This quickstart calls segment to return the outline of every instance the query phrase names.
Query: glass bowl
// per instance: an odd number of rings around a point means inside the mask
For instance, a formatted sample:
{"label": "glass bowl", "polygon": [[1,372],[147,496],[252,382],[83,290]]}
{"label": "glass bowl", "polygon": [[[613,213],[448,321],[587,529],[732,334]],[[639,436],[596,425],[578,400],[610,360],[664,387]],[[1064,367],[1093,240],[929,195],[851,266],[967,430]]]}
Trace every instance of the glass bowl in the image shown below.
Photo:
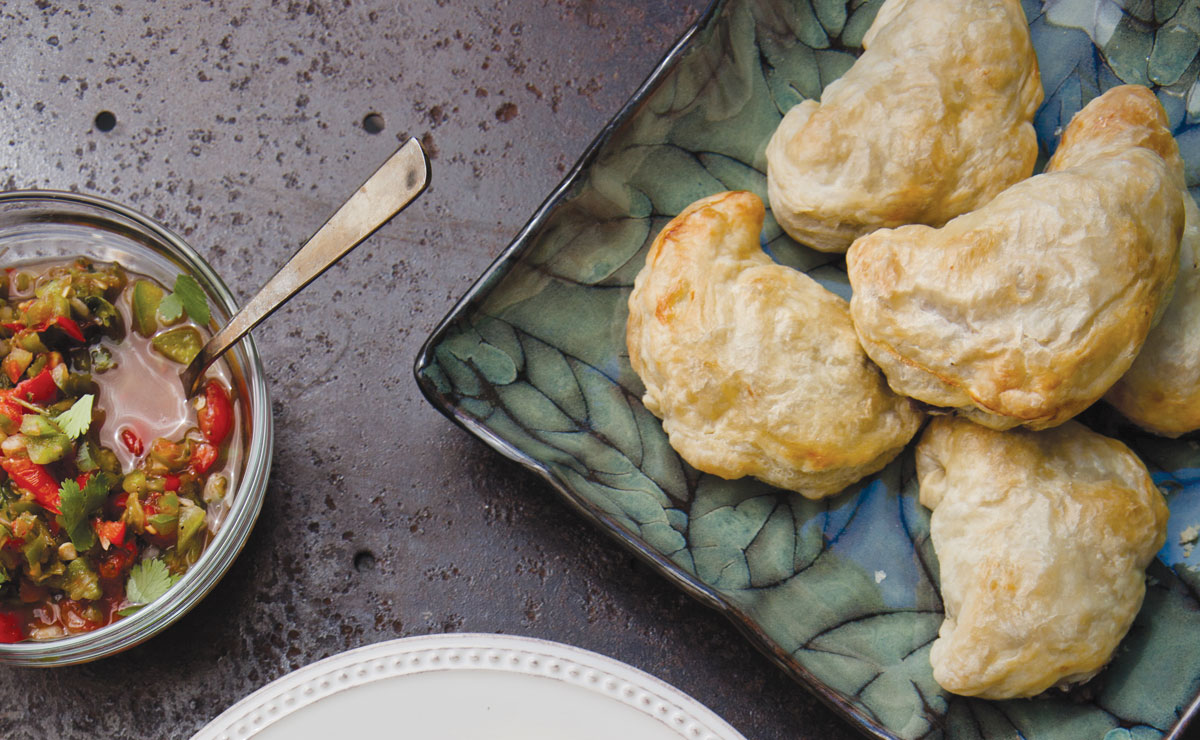
{"label": "glass bowl", "polygon": [[[271,463],[273,432],[271,412],[263,368],[252,338],[248,335],[223,358],[236,393],[243,432],[241,456],[244,464],[228,497],[229,507],[215,536],[197,561],[166,594],[135,613],[94,631],[41,641],[0,644],[0,663],[31,666],[67,665],[98,659],[141,643],[178,620],[214,587],[239,554],[261,509]],[[215,323],[222,326],[237,309],[233,295],[210,266],[182,239],[154,221],[124,206],[93,196],[53,191],[14,191],[0,194],[0,261],[4,266],[34,261],[84,256],[102,262],[118,262],[127,269],[153,278],[169,287],[181,271],[193,276],[207,293]]]}

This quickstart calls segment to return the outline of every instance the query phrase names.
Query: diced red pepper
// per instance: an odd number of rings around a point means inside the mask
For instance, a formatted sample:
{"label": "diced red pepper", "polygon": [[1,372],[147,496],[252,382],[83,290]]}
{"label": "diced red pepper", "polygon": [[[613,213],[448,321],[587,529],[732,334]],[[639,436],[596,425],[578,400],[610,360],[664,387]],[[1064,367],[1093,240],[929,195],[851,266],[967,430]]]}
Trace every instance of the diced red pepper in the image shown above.
{"label": "diced red pepper", "polygon": [[78,486],[82,489],[86,486],[93,474],[93,471],[87,471],[79,474],[75,479]]}
{"label": "diced red pepper", "polygon": [[182,482],[177,475],[168,474],[163,477],[165,481],[164,486],[165,491],[173,492],[178,491]]}
{"label": "diced red pepper", "polygon": [[205,443],[200,443],[195,448],[190,459],[189,466],[195,473],[202,474],[207,472],[217,460],[219,456],[219,451],[217,447],[213,445]]}
{"label": "diced red pepper", "polygon": [[71,318],[64,316],[57,316],[41,323],[34,328],[34,331],[41,333],[52,326],[57,326],[65,333],[77,342],[84,342],[85,338],[78,324]]}
{"label": "diced red pepper", "polygon": [[112,498],[112,504],[117,510],[122,511],[126,508],[129,493],[122,491]]}
{"label": "diced red pepper", "polygon": [[22,420],[25,410],[20,404],[16,403],[8,393],[0,393],[0,413],[7,417],[11,420],[11,424],[6,424],[2,425],[5,431],[15,433]]}
{"label": "diced red pepper", "polygon": [[19,383],[12,392],[16,398],[34,403],[43,403],[55,400],[58,394],[58,388],[53,378],[50,367],[46,366],[37,376]]}
{"label": "diced red pepper", "polygon": [[64,316],[57,316],[54,320],[58,327],[64,331],[69,336],[76,341],[81,343],[85,341],[84,335],[78,324],[71,318]]}
{"label": "diced red pepper", "polygon": [[126,428],[121,430],[120,435],[120,439],[123,444],[130,453],[136,456],[141,456],[144,451],[144,444],[138,435],[132,429]]}
{"label": "diced red pepper", "polygon": [[26,329],[26,327],[23,323],[15,322],[10,322],[8,323],[4,323],[0,325],[10,330],[15,334]]}
{"label": "diced red pepper", "polygon": [[208,441],[215,445],[220,445],[231,431],[233,423],[233,410],[229,394],[220,383],[214,380],[209,380],[204,386],[204,403],[197,411],[197,419],[200,430]]}
{"label": "diced red pepper", "polygon": [[55,319],[58,326],[69,336],[76,341],[81,343],[86,341],[83,333],[77,322],[70,318],[65,316],[60,316]]}
{"label": "diced red pepper", "polygon": [[31,492],[39,504],[44,508],[56,514],[61,513],[59,509],[59,482],[43,467],[26,458],[5,458],[0,461],[0,466],[17,485]]}
{"label": "diced red pepper", "polygon": [[92,521],[92,527],[101,542],[102,547],[106,550],[112,545],[120,546],[124,544],[126,533],[126,523],[123,521],[107,521],[97,518]]}
{"label": "diced red pepper", "polygon": [[0,612],[0,643],[13,643],[22,641],[24,637],[19,618],[15,613],[7,612]]}

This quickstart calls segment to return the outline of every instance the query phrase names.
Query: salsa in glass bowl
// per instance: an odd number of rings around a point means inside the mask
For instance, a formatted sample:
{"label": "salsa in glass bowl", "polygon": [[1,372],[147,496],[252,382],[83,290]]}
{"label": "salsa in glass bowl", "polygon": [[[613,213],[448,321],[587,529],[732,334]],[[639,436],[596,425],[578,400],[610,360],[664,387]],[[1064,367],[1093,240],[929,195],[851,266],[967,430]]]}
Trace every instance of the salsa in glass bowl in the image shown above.
{"label": "salsa in glass bowl", "polygon": [[209,267],[177,237],[139,214],[106,201],[72,193],[0,193],[0,476],[0,662],[51,666],[94,659],[135,645],[172,623],[211,589],[237,556],[261,507],[271,453],[271,421],[261,365],[249,337],[209,370],[198,394],[187,399],[178,375],[207,339],[210,331],[236,309],[231,296]]}
{"label": "salsa in glass bowl", "polygon": [[9,267],[0,277],[0,522],[0,643],[50,639],[100,628],[149,604],[194,565],[220,522],[231,478],[237,467],[237,421],[227,378],[208,377],[195,399],[186,399],[174,376],[199,352],[210,317],[206,296],[192,277],[180,273],[172,293],[148,277],[131,274],[119,264],[100,264],[81,257],[70,262]]}

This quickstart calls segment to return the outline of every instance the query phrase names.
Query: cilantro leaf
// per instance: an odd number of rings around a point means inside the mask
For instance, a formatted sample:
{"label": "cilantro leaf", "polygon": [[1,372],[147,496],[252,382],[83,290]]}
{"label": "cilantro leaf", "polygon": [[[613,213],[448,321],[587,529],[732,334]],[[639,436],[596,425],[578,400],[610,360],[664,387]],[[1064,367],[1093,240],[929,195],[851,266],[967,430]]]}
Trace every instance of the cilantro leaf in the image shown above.
{"label": "cilantro leaf", "polygon": [[91,476],[82,490],[76,481],[68,479],[61,484],[59,491],[59,505],[60,513],[55,519],[66,532],[78,551],[82,552],[92,547],[96,542],[95,534],[89,522],[90,515],[100,508],[106,497],[113,481],[112,477],[105,473],[98,473]]}
{"label": "cilantro leaf", "polygon": [[100,507],[103,503],[105,498],[115,482],[115,477],[108,473],[100,472],[89,477],[87,483],[83,489],[84,498],[89,504],[93,510]]}
{"label": "cilantro leaf", "polygon": [[187,314],[198,324],[205,327],[210,321],[211,317],[206,295],[196,280],[187,274],[180,274],[176,279],[172,296],[177,296]]}
{"label": "cilantro leaf", "polygon": [[59,491],[59,505],[60,513],[56,518],[67,534],[78,551],[82,552],[92,547],[95,543],[95,534],[87,522],[87,512],[83,492],[74,480],[66,480],[61,485]]}
{"label": "cilantro leaf", "polygon": [[84,439],[77,448],[76,461],[76,466],[82,472],[87,472],[95,470],[99,467],[93,456],[91,443]]}
{"label": "cilantro leaf", "polygon": [[86,394],[77,400],[70,408],[51,419],[69,438],[74,439],[83,435],[87,430],[92,420],[92,410],[94,398],[93,394]]}
{"label": "cilantro leaf", "polygon": [[122,616],[127,616],[164,595],[179,579],[178,575],[172,576],[163,561],[156,559],[142,560],[131,569],[126,587],[126,598],[131,604],[117,612]]}
{"label": "cilantro leaf", "polygon": [[183,313],[183,304],[177,295],[173,293],[162,298],[158,306],[157,310],[162,319],[168,323],[173,322],[180,318]]}

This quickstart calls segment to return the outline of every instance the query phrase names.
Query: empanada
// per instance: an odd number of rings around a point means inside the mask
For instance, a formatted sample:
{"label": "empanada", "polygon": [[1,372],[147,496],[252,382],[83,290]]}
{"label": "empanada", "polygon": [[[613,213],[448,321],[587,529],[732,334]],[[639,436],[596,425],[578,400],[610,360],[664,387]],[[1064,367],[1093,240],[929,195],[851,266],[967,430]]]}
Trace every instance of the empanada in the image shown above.
{"label": "empanada", "polygon": [[863,41],[866,51],[842,77],[826,86],[820,101],[806,100],[788,111],[767,147],[769,201],[775,218],[794,239],[820,250],[844,252],[854,238],[879,228],[914,223],[937,225],[988,202],[1004,188],[1031,175],[1038,150],[1032,120],[1043,96],[1035,55],[1020,0],[886,0]]}
{"label": "empanada", "polygon": [[1151,332],[1131,367],[1106,394],[1105,399],[1131,421],[1157,435],[1175,437],[1200,429],[1200,210],[1191,195],[1187,193],[1185,200],[1187,219],[1180,250],[1180,268],[1172,299],[1158,324]]}
{"label": "empanada", "polygon": [[931,535],[938,561],[945,618],[930,655],[935,680],[949,692],[992,699],[1033,696],[1053,686],[1085,682],[1106,664],[1140,608],[1145,592],[1144,570],[1165,540],[1168,509],[1141,461],[1124,445],[1072,421],[1048,431],[993,431],[957,417],[933,418],[915,450],[921,503],[932,510]]}
{"label": "empanada", "polygon": [[[1073,155],[1073,147],[1086,148],[1085,118],[1070,123],[1059,151],[1073,166],[1031,178],[1010,187],[981,209],[955,218],[940,229],[917,225],[876,231],[855,241],[846,257],[852,290],[851,313],[864,348],[883,370],[893,390],[935,406],[952,408],[996,430],[1022,425],[1038,430],[1060,424],[1099,399],[1129,368],[1168,298],[1178,267],[1178,251],[1184,219],[1183,199],[1170,167],[1156,151],[1129,143]],[[1135,125],[1129,121],[1114,116],[1108,127]],[[1129,98],[1140,105],[1144,97]]]}
{"label": "empanada", "polygon": [[1133,422],[1155,434],[1174,437],[1200,428],[1200,209],[1186,189],[1183,164],[1163,110],[1152,92],[1141,86],[1130,85],[1114,88],[1081,109],[1064,135],[1061,147],[1047,165],[1047,172],[1067,168],[1078,161],[1131,146],[1144,146],[1161,154],[1184,196],[1185,225],[1180,247],[1178,275],[1171,300],[1158,324],[1152,329],[1131,367],[1105,395],[1105,399]]}
{"label": "empanada", "polygon": [[923,416],[909,400],[894,395],[858,344],[845,301],[796,270],[774,263],[758,245],[765,209],[757,196],[747,192],[725,192],[691,204],[664,228],[652,245],[629,298],[627,340],[631,365],[645,385],[644,406],[661,418],[672,446],[695,468],[727,479],[749,475],[812,498],[830,495],[882,467],[897,455],[918,429]]}

